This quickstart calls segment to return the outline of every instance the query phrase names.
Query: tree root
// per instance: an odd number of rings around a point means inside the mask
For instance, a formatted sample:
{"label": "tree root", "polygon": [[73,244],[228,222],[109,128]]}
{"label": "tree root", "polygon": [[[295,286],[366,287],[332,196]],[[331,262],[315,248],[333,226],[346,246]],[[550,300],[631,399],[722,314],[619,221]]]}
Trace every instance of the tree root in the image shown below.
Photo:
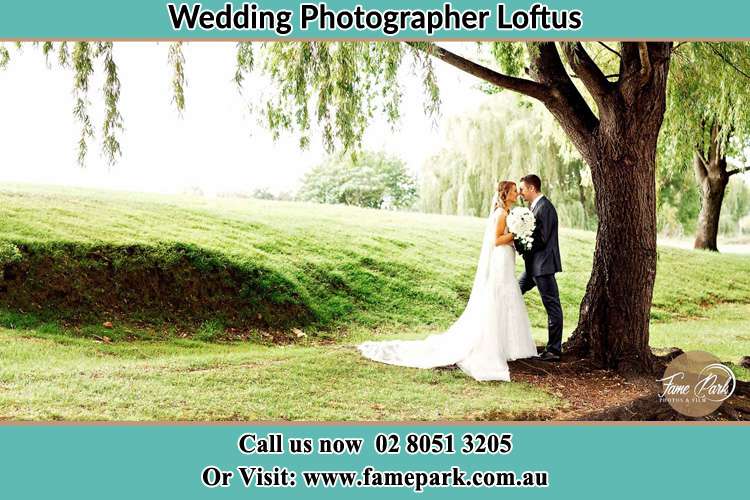
{"label": "tree root", "polygon": [[738,381],[734,394],[722,404],[720,408],[708,416],[698,418],[688,417],[677,412],[665,402],[659,401],[658,394],[659,386],[655,385],[654,393],[636,399],[625,404],[582,415],[577,420],[585,421],[746,421],[750,420],[750,382]]}
{"label": "tree root", "polygon": [[668,403],[661,401],[658,396],[663,388],[657,380],[661,378],[668,363],[683,353],[678,347],[653,353],[653,372],[645,374],[636,370],[629,372],[624,365],[615,370],[607,370],[596,365],[591,358],[564,349],[563,360],[559,363],[550,363],[535,359],[516,360],[510,363],[513,379],[537,386],[567,401],[568,405],[556,414],[549,416],[553,419],[592,421],[750,421],[750,382],[737,381],[735,392],[719,409],[706,417],[692,418],[676,412]]}

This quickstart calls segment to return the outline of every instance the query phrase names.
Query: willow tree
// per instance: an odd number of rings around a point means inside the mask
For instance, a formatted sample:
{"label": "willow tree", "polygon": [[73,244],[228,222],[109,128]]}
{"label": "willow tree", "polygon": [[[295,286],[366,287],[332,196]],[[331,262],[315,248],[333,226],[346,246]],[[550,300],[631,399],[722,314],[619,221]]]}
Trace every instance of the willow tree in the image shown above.
{"label": "willow tree", "polygon": [[422,169],[420,197],[424,210],[449,214],[481,216],[489,213],[491,201],[487,195],[499,179],[518,179],[526,172],[537,172],[547,178],[537,167],[550,165],[558,161],[553,148],[543,147],[541,129],[543,117],[528,106],[516,95],[502,94],[485,99],[480,105],[446,121],[442,134],[442,148],[428,159]]}
{"label": "willow tree", "polygon": [[[707,43],[681,44],[675,52],[668,90],[668,107],[661,139],[661,164],[668,174],[687,168],[693,168],[701,199],[701,205],[696,231],[695,248],[718,251],[717,240],[722,205],[730,178],[746,169],[744,154],[750,144],[750,44],[742,42],[732,43]],[[741,164],[731,166],[730,157],[735,157]]]}
{"label": "willow tree", "polygon": [[554,201],[563,224],[570,227],[587,227],[587,221],[593,218],[593,192],[587,182],[588,170],[550,114],[540,104],[513,93],[506,92],[489,96],[478,105],[446,120],[442,132],[442,148],[424,163],[421,174],[420,202],[423,210],[436,213],[482,216],[489,212],[491,200],[487,196],[499,179],[518,179],[532,171],[542,177],[545,191]]}

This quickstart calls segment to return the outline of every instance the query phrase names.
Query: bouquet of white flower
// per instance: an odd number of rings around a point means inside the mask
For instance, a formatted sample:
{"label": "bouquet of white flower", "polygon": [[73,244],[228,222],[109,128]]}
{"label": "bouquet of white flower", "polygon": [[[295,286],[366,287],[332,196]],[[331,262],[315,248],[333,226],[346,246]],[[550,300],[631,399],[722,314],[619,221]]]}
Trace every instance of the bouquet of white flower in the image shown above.
{"label": "bouquet of white flower", "polygon": [[533,243],[533,239],[532,235],[536,226],[536,222],[534,214],[527,207],[516,207],[511,210],[507,217],[506,222],[509,231],[515,235],[516,239],[525,250],[530,250]]}

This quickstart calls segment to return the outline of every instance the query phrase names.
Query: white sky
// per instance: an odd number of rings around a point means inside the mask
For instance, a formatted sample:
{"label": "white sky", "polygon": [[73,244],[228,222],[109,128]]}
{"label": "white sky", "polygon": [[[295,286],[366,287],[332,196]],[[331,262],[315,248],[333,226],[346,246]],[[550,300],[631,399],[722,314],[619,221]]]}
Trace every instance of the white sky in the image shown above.
{"label": "white sky", "polygon": [[[176,193],[198,186],[208,195],[220,192],[246,192],[258,188],[268,188],[275,192],[294,190],[305,171],[320,161],[324,155],[319,139],[315,136],[308,152],[299,150],[297,137],[285,136],[276,144],[248,110],[253,95],[263,91],[264,81],[254,76],[244,84],[244,96],[238,92],[233,82],[235,50],[233,42],[189,43],[184,48],[186,60],[186,111],[180,119],[171,101],[171,70],[167,62],[168,43],[115,43],[115,57],[118,64],[122,89],[120,108],[126,129],[121,136],[123,156],[115,167],[109,168],[101,155],[98,131],[101,120],[101,75],[98,69],[91,87],[91,114],[98,137],[90,144],[87,166],[83,169],[76,164],[79,125],[72,116],[73,100],[71,71],[56,67],[48,68],[39,48],[25,46],[22,54],[11,47],[11,62],[5,71],[0,70],[0,181],[71,185],[155,192]],[[382,120],[374,121],[364,143],[371,149],[386,149],[403,158],[416,173],[426,158],[440,148],[440,131],[423,112],[424,99],[418,77],[408,76],[403,102],[402,118],[395,134]],[[443,99],[442,116],[447,117],[479,102],[483,97],[472,77],[439,63],[437,69]]]}

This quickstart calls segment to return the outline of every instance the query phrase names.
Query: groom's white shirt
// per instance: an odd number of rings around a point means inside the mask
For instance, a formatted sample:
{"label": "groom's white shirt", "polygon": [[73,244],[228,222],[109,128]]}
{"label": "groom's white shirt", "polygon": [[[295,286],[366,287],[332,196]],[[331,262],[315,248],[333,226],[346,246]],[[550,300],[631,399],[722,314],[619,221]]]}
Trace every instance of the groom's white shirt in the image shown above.
{"label": "groom's white shirt", "polygon": [[534,211],[533,210],[538,203],[544,196],[543,194],[540,194],[538,197],[533,200],[530,206],[530,210]]}

